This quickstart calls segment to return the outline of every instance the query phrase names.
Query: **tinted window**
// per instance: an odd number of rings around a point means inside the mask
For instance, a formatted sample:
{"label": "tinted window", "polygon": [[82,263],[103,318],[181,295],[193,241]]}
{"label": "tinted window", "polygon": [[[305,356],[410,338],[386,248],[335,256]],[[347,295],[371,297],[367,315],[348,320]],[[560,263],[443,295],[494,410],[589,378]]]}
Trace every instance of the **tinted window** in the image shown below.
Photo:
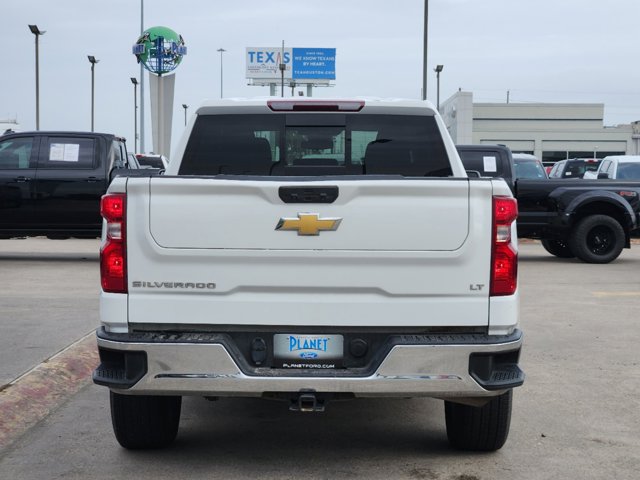
{"label": "tinted window", "polygon": [[640,179],[640,163],[619,163],[618,165],[617,178],[622,179],[631,179],[636,180]]}
{"label": "tinted window", "polygon": [[566,162],[562,161],[555,164],[549,173],[549,177],[552,178],[559,178],[564,168],[564,166]]}
{"label": "tinted window", "polygon": [[612,172],[613,172],[615,164],[611,161],[607,161],[603,166],[602,172],[607,173],[611,176]]}
{"label": "tinted window", "polygon": [[137,158],[140,165],[144,166],[148,166],[154,168],[163,169],[165,168],[163,163],[161,157],[157,156],[152,156],[138,155]]}
{"label": "tinted window", "polygon": [[5,140],[0,143],[0,169],[26,169],[30,168],[30,162],[33,143],[33,137],[21,137]]}
{"label": "tinted window", "polygon": [[297,114],[220,115],[200,116],[197,120],[187,146],[179,174],[194,175],[240,174],[251,175],[298,175],[387,174],[410,176],[451,176],[450,163],[433,117],[416,116]]}
{"label": "tinted window", "polygon": [[563,171],[562,176],[566,178],[583,178],[586,171],[594,171],[598,169],[599,162],[595,161],[575,160],[570,160],[566,162],[566,166]]}
{"label": "tinted window", "polygon": [[125,158],[122,151],[120,142],[114,141],[112,144],[111,152],[112,156],[112,163],[111,161],[112,168],[123,168],[125,165]]}
{"label": "tinted window", "polygon": [[44,147],[43,155],[41,153],[42,163],[41,168],[70,169],[93,169],[95,166],[95,139],[87,138],[61,137],[49,137]]}
{"label": "tinted window", "polygon": [[514,159],[515,174],[517,179],[523,178],[528,179],[540,179],[547,178],[547,176],[543,166],[539,161],[532,160]]}
{"label": "tinted window", "polygon": [[482,177],[505,177],[505,162],[509,161],[506,159],[502,159],[500,153],[502,152],[462,149],[459,153],[464,165],[464,168],[469,171],[478,171]]}

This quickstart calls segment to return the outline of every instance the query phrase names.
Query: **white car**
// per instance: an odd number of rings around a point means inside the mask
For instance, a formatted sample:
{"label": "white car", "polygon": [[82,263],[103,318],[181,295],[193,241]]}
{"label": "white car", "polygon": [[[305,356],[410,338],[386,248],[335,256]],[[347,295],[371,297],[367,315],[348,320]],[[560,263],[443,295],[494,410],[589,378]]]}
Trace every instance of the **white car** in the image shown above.
{"label": "white car", "polygon": [[590,172],[585,172],[584,179],[609,179],[632,180],[640,180],[640,155],[615,155],[605,157],[599,166],[598,170]]}

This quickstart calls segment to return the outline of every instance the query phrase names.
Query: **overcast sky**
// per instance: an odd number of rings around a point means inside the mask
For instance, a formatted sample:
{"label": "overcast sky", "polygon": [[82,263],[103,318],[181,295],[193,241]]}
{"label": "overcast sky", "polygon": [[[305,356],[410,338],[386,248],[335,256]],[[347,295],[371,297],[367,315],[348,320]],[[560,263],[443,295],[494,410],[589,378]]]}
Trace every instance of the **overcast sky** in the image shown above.
{"label": "overcast sky", "polygon": [[[640,69],[638,31],[640,4],[637,0],[611,0],[604,2],[577,0],[429,0],[428,99],[436,101],[435,64],[445,65],[441,77],[441,103],[460,88],[473,93],[475,102],[505,102],[509,90],[511,102],[604,103],[606,126],[640,120]],[[183,35],[189,52],[177,70],[172,147],[184,129],[184,103],[190,106],[189,113],[205,99],[220,96],[220,47],[224,48],[224,97],[268,96],[269,88],[247,86],[245,47],[279,47],[283,39],[289,47],[336,48],[336,87],[314,89],[315,97],[346,97],[361,96],[421,98],[424,0],[144,0],[144,27],[166,26]],[[35,46],[28,24],[35,24],[47,33],[40,38],[40,128],[54,130],[90,130],[91,82],[89,54],[99,59],[95,72],[96,92],[95,130],[127,136],[130,151],[133,147],[133,87],[129,78],[139,76],[139,68],[131,49],[140,34],[140,0],[3,0],[0,27],[4,47],[0,69],[0,118],[17,118],[22,130],[35,129]],[[151,151],[151,122],[147,113],[146,149]],[[146,80],[147,110],[149,90]]]}

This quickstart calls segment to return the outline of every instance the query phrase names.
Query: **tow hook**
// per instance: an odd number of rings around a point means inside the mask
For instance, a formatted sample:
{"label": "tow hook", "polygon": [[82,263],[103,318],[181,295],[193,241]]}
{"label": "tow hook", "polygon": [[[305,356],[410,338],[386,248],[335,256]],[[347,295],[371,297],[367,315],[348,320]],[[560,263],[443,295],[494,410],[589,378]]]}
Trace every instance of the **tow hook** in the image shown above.
{"label": "tow hook", "polygon": [[324,399],[317,398],[315,392],[300,392],[297,397],[292,399],[289,409],[290,411],[307,412],[325,412],[325,404]]}

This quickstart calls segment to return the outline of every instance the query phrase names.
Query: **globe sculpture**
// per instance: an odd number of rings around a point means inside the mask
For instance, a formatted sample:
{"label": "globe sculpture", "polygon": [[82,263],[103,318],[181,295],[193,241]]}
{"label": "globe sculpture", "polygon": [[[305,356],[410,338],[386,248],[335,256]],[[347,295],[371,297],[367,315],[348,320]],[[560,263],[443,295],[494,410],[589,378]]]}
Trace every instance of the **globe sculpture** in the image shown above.
{"label": "globe sculpture", "polygon": [[187,52],[184,40],[181,35],[169,28],[161,26],[146,29],[133,47],[133,52],[137,59],[138,63],[142,63],[148,71],[160,76],[175,70],[181,62],[183,57]]}

